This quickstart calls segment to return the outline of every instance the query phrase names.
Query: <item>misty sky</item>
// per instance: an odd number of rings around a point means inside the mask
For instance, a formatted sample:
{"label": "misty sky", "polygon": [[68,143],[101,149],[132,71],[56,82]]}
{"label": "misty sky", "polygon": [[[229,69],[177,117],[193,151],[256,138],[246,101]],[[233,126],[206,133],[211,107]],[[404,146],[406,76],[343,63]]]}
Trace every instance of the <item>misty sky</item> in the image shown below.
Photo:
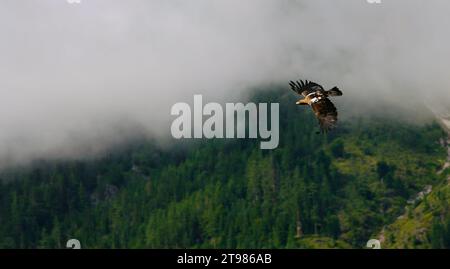
{"label": "misty sky", "polygon": [[371,96],[377,96],[384,100],[422,99],[450,105],[450,0],[383,0],[380,5],[368,4],[366,0],[312,0],[308,1],[282,0],[194,0],[190,1],[116,0],[82,0],[81,4],[69,4],[64,0],[0,0],[0,166],[40,158],[63,158],[89,155],[122,142],[137,132],[147,135],[162,135],[167,133],[171,121],[170,108],[174,103],[182,101],[192,103],[193,94],[204,94],[206,101],[245,101],[240,97],[250,88],[271,83],[287,84],[290,79],[303,78],[319,82],[328,88],[336,85],[343,89],[347,101],[370,102]]}

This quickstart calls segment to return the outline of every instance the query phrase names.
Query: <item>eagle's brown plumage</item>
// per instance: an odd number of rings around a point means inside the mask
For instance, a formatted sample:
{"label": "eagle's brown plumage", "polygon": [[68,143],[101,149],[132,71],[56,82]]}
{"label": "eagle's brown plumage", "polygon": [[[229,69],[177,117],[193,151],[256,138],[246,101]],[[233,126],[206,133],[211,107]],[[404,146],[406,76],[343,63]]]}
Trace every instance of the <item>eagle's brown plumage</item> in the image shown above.
{"label": "eagle's brown plumage", "polygon": [[322,132],[326,132],[336,127],[338,114],[336,108],[332,102],[327,98],[330,96],[341,96],[342,92],[336,87],[332,88],[331,90],[325,91],[323,87],[315,82],[305,81],[300,80],[295,82],[290,80],[290,85],[292,90],[298,94],[303,96],[304,98],[296,102],[296,104],[301,105],[309,105],[314,112],[319,122],[320,126]]}

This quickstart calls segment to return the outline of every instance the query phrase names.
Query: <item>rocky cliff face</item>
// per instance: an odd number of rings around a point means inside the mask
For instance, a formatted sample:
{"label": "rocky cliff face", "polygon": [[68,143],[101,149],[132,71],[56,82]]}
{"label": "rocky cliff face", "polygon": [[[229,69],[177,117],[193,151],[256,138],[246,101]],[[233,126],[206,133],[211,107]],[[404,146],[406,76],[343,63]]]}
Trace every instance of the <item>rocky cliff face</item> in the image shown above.
{"label": "rocky cliff face", "polygon": [[435,114],[438,119],[439,123],[450,133],[450,107],[444,106],[428,106],[431,111]]}
{"label": "rocky cliff face", "polygon": [[444,126],[447,130],[449,133],[450,131],[450,117],[446,118],[441,118],[441,121]]}
{"label": "rocky cliff face", "polygon": [[[450,111],[449,113],[442,115],[438,115],[438,118],[440,122],[444,129],[446,129],[449,135],[447,141],[446,140],[445,145],[447,148],[448,156],[447,161],[444,166],[443,170],[448,169],[446,168],[450,167]],[[450,181],[450,178],[449,179]]]}

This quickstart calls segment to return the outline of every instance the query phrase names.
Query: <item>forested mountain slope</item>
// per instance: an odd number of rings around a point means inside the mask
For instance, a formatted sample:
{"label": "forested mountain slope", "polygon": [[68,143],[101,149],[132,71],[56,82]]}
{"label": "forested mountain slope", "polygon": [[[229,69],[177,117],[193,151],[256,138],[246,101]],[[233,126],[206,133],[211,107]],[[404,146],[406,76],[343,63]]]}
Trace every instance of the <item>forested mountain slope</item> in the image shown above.
{"label": "forested mountain slope", "polygon": [[415,198],[410,200],[408,204],[405,208],[405,213],[398,217],[394,223],[383,228],[379,235],[379,237],[386,248],[450,248],[450,125],[447,117],[439,116],[443,127],[449,134],[449,138],[441,140],[441,145],[447,149],[447,161],[437,173],[444,179],[434,186],[430,186],[425,190],[419,193]]}
{"label": "forested mountain slope", "polygon": [[381,228],[394,222],[403,212],[408,200],[429,185],[436,186],[443,183],[445,175],[436,173],[446,160],[446,151],[438,142],[445,134],[437,123],[417,126],[386,118],[367,117],[341,123],[340,128],[326,135],[316,134],[317,123],[310,110],[294,105],[295,97],[277,92],[259,93],[254,99],[263,102],[280,102],[280,146],[274,150],[260,150],[258,140],[206,140],[188,145],[187,141],[178,141],[171,149],[160,149],[154,141],[140,142],[96,160],[36,164],[31,168],[2,172],[3,182],[0,186],[0,248],[64,248],[67,239],[78,238],[84,248],[325,248],[331,247],[350,248],[363,248],[368,240],[377,236]]}

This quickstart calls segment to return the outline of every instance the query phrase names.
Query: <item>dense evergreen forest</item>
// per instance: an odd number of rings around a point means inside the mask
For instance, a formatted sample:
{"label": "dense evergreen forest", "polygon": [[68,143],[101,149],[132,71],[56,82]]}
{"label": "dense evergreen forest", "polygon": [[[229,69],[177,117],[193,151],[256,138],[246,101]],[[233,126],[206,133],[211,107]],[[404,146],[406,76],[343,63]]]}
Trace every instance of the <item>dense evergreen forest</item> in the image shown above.
{"label": "dense evergreen forest", "polygon": [[[438,125],[433,123],[418,126],[380,117],[361,118],[341,122],[340,127],[329,134],[317,134],[317,122],[310,110],[294,105],[295,97],[275,92],[259,93],[255,99],[264,102],[280,102],[280,146],[274,150],[260,150],[258,140],[204,140],[195,142],[175,141],[170,148],[160,148],[155,141],[141,141],[95,160],[35,163],[31,167],[5,171],[1,174],[0,193],[0,248],[65,248],[66,241],[71,238],[79,239],[84,248],[364,248],[367,241],[378,236],[384,227],[388,227],[386,237],[391,247],[410,247],[414,245],[396,245],[402,230],[396,228],[398,217],[404,214],[409,200],[426,187],[443,185],[445,174],[435,173],[441,168],[447,153],[437,141],[446,135]],[[434,214],[429,221],[433,227],[424,231],[423,237],[413,244],[423,247],[449,247],[450,224],[442,218],[443,214]],[[425,199],[414,204],[417,209],[427,203]]]}

